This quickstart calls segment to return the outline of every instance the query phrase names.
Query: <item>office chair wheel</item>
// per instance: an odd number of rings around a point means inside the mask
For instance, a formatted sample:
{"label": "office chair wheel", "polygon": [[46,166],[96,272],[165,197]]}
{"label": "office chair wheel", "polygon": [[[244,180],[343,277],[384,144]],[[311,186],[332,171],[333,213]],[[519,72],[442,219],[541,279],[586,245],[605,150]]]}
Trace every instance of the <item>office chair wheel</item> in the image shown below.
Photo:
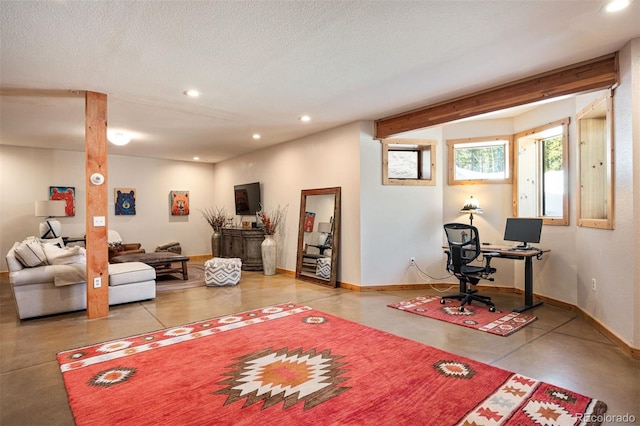
{"label": "office chair wheel", "polygon": [[464,306],[460,306],[459,309],[460,312],[464,312],[465,308],[464,310]]}
{"label": "office chair wheel", "polygon": [[440,304],[445,304],[445,299],[441,298],[440,300]]}
{"label": "office chair wheel", "polygon": [[490,306],[489,309],[490,312],[495,312],[496,310],[495,306]]}

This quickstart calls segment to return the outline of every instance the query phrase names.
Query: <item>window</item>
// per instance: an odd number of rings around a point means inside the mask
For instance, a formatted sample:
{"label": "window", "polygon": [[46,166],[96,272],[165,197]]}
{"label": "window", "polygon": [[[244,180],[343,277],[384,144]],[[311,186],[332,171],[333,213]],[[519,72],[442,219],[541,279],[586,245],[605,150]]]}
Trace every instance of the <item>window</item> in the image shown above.
{"label": "window", "polygon": [[568,133],[569,117],[561,120],[542,126],[524,131],[515,135],[516,151],[517,151],[514,172],[516,179],[514,184],[513,193],[514,217],[536,217],[543,218],[545,225],[569,225],[568,204]]}
{"label": "window", "polygon": [[510,168],[511,136],[496,136],[494,137],[470,138],[463,139],[447,140],[449,156],[449,185],[483,183],[512,183]]}
{"label": "window", "polygon": [[407,139],[387,139],[382,141],[383,153],[383,185],[435,185],[435,141]]}
{"label": "window", "polygon": [[606,94],[596,99],[576,115],[579,146],[579,183],[577,208],[578,206],[578,226],[605,229],[614,229],[614,216],[613,212],[614,202],[613,181],[614,173],[613,154],[614,148],[612,114],[612,93],[609,89]]}

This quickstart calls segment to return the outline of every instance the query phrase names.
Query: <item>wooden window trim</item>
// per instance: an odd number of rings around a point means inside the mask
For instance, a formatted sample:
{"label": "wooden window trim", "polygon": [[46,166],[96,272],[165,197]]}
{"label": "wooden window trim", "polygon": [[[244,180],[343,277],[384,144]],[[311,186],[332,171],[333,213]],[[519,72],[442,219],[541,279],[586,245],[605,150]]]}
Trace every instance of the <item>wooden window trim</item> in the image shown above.
{"label": "wooden window trim", "polygon": [[[451,139],[446,141],[448,149],[448,185],[455,185],[489,184],[508,184],[513,182],[513,135],[500,135],[498,136],[492,136],[468,138],[456,139]],[[461,144],[497,141],[498,140],[506,140],[507,142],[506,152],[505,153],[508,157],[505,165],[508,167],[508,177],[504,179],[481,179],[455,180],[455,176],[454,169],[455,169],[454,154],[455,145]]]}
{"label": "wooden window trim", "polygon": [[518,140],[524,137],[537,134],[554,127],[563,126],[563,164],[564,176],[563,189],[564,193],[563,200],[563,217],[554,217],[536,216],[543,219],[543,225],[554,225],[565,226],[569,225],[569,137],[568,130],[570,121],[569,117],[562,119],[515,134],[513,140],[514,144],[513,151],[514,155],[513,168],[513,190],[512,194],[513,198],[513,217],[519,217],[518,210],[518,170],[518,162],[515,157],[518,151]]}
{"label": "wooden window trim", "polygon": [[609,90],[606,94],[600,96],[576,114],[576,126],[578,134],[578,144],[581,145],[582,136],[580,126],[580,120],[594,110],[604,103],[606,110],[606,125],[605,132],[607,148],[606,151],[606,168],[607,186],[606,190],[607,194],[606,207],[608,213],[606,219],[586,218],[582,218],[582,201],[581,197],[582,189],[582,151],[579,147],[578,154],[578,185],[576,197],[577,205],[577,223],[579,227],[583,227],[612,230],[615,229],[614,212],[615,182],[614,157],[615,159],[613,129],[613,91]]}
{"label": "wooden window trim", "polygon": [[[382,168],[383,174],[383,185],[426,186],[432,186],[436,185],[436,147],[437,141],[431,140],[394,138],[396,139],[386,139],[381,141],[383,154]],[[417,179],[399,179],[389,178],[388,171],[389,161],[388,159],[389,145],[396,145],[394,144],[414,145],[422,146],[421,151],[430,150],[430,178],[428,179],[421,178]]]}

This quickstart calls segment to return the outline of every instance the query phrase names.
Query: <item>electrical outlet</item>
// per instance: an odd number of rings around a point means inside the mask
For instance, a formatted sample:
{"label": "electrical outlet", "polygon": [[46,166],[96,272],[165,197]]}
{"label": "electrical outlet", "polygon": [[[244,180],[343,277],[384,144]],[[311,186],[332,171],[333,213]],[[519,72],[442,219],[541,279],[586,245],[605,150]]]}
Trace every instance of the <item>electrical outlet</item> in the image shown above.
{"label": "electrical outlet", "polygon": [[95,277],[93,280],[93,287],[96,288],[96,289],[101,287],[101,278],[99,277]]}
{"label": "electrical outlet", "polygon": [[594,278],[592,278],[592,291],[596,291],[596,279]]}
{"label": "electrical outlet", "polygon": [[411,266],[415,266],[416,264],[416,262],[415,257],[410,257],[410,264]]}
{"label": "electrical outlet", "polygon": [[93,223],[94,227],[103,227],[106,225],[105,218],[104,216],[94,216],[93,219]]}

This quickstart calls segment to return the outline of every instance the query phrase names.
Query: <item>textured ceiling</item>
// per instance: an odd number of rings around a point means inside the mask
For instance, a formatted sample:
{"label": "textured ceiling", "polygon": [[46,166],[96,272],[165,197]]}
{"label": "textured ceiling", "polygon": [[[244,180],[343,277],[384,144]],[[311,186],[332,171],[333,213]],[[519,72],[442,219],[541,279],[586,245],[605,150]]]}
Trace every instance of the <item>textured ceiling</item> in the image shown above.
{"label": "textured ceiling", "polygon": [[[5,93],[0,98],[0,144],[84,151],[84,104],[81,98],[50,96],[71,90],[90,90],[108,94],[108,128],[130,131],[135,137],[127,147],[109,146],[109,153],[184,160],[199,156],[202,161],[215,162],[350,122],[380,118],[617,51],[629,40],[640,36],[640,6],[637,0],[625,11],[611,16],[600,11],[604,1],[527,1],[151,1],[0,1],[0,84]],[[203,93],[198,99],[187,98],[181,92],[194,87]],[[307,113],[313,120],[305,124],[297,119]],[[252,133],[261,133],[261,140],[252,140]]]}

